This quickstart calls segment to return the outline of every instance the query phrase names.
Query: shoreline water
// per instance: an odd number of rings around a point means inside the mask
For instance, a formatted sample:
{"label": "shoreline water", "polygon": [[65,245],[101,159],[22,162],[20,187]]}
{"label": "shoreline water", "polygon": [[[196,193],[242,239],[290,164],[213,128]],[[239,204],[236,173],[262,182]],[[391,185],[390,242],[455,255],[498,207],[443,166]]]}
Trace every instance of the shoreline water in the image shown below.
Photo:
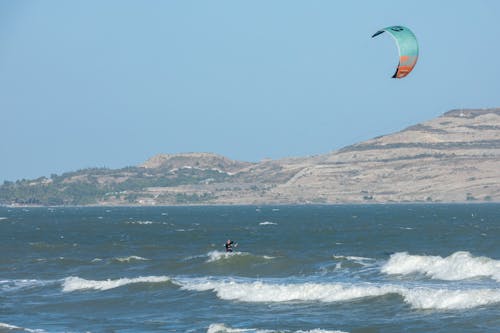
{"label": "shoreline water", "polygon": [[[13,326],[46,333],[119,331],[136,332],[290,332],[375,332],[394,333],[404,332],[472,333],[493,332],[500,324],[500,249],[497,245],[500,234],[500,205],[421,204],[373,205],[214,206],[152,207],[112,207],[0,208],[0,240],[3,255],[0,261],[0,298],[4,299],[0,313],[0,331]],[[228,237],[239,243],[236,253],[227,254],[222,245]]]}

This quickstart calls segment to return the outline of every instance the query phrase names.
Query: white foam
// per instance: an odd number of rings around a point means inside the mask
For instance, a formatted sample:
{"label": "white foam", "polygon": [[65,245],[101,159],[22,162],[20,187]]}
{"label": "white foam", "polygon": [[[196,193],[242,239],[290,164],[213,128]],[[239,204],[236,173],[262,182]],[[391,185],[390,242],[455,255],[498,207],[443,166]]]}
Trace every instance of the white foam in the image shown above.
{"label": "white foam", "polygon": [[225,252],[214,250],[216,251],[211,251],[207,253],[208,258],[207,262],[213,262],[230,258],[236,256],[248,256],[249,254],[250,253],[242,252]]}
{"label": "white foam", "polygon": [[219,281],[208,280],[200,281],[194,281],[186,283],[182,283],[182,288],[187,290],[204,291],[214,291],[219,298],[226,300],[234,300],[248,302],[278,302],[311,301],[330,302],[343,301],[366,297],[370,297],[379,296],[390,293],[399,293],[401,289],[393,286],[379,286],[371,284],[362,284],[358,285],[335,283],[270,284],[259,281],[251,282]]}
{"label": "white foam", "polygon": [[55,282],[54,280],[50,280],[44,281],[45,280],[27,279],[18,279],[16,280],[1,280],[0,283],[0,290],[7,291],[17,291],[17,290],[33,288],[38,287],[42,287],[51,284]]}
{"label": "white foam", "polygon": [[[214,250],[216,251],[211,251],[206,254],[208,258],[207,262],[215,262],[221,260],[226,260],[231,258],[240,257],[247,257],[252,256],[252,254],[247,252],[225,252]],[[274,257],[268,256],[256,256],[267,260],[274,259]]]}
{"label": "white foam", "polygon": [[27,332],[40,333],[46,331],[39,329],[31,329],[19,327],[17,326],[4,323],[0,323],[0,330],[6,329],[7,330],[14,330],[18,331],[21,330]]}
{"label": "white foam", "polygon": [[63,292],[71,292],[81,290],[91,289],[98,290],[107,290],[119,287],[130,284],[139,283],[158,283],[170,281],[170,278],[166,276],[145,276],[147,277],[128,278],[124,278],[112,280],[111,279],[105,280],[88,280],[77,277],[69,277],[64,279],[62,284]]}
{"label": "white foam", "polygon": [[217,323],[210,325],[207,331],[207,333],[228,333],[247,332],[263,332],[251,329],[237,329],[229,327],[223,324]]}
{"label": "white foam", "polygon": [[486,289],[457,290],[421,288],[403,290],[401,294],[406,302],[410,304],[413,308],[420,309],[451,310],[467,309],[482,306],[498,303],[500,302],[500,290]]}
{"label": "white foam", "polygon": [[152,221],[147,220],[145,221],[127,221],[126,224],[132,224],[145,225],[149,225],[157,223],[158,222],[154,222]]}
{"label": "white foam", "polygon": [[335,331],[319,329],[307,330],[306,331],[302,330],[297,331],[281,330],[259,329],[250,328],[248,329],[241,329],[233,328],[221,323],[214,323],[209,326],[207,333],[237,333],[241,332],[262,333],[273,333],[284,332],[307,333],[346,333],[346,332],[335,330]]}
{"label": "white foam", "polygon": [[263,221],[265,222],[260,222],[259,225],[277,225],[277,223],[268,221]]}
{"label": "white foam", "polygon": [[361,265],[365,266],[372,265],[370,264],[376,260],[372,258],[371,258],[355,256],[349,256],[337,255],[333,255],[333,258],[339,260],[346,260],[354,262]]}
{"label": "white foam", "polygon": [[494,289],[450,289],[423,287],[404,287],[399,285],[362,283],[356,284],[332,283],[305,283],[287,284],[267,283],[260,281],[248,282],[226,281],[220,281],[208,279],[192,279],[190,280],[179,280],[173,283],[180,285],[182,289],[196,291],[213,291],[221,299],[226,300],[248,302],[338,302],[370,297],[378,297],[393,294],[400,295],[406,303],[417,309],[451,310],[466,309],[500,303],[500,290]]}
{"label": "white foam", "polygon": [[9,219],[6,217],[0,217],[0,221],[5,220]]}
{"label": "white foam", "polygon": [[439,256],[433,256],[411,255],[405,252],[393,254],[385,265],[381,269],[382,272],[388,274],[395,274],[406,275],[420,273],[435,279],[446,280],[461,280],[482,277],[489,277],[500,282],[500,261],[484,257],[474,257],[469,252],[461,251],[444,258]]}
{"label": "white foam", "polygon": [[114,259],[120,262],[124,262],[139,261],[147,261],[151,259],[144,258],[139,256],[130,256],[126,257],[119,257]]}

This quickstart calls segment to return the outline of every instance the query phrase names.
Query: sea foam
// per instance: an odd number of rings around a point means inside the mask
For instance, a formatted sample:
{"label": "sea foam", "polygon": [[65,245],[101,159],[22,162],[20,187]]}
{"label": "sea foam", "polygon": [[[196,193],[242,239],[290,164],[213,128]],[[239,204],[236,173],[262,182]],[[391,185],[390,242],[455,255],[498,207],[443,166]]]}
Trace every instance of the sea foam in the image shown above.
{"label": "sea foam", "polygon": [[379,296],[390,293],[397,293],[401,289],[391,286],[379,286],[370,284],[358,285],[352,285],[336,283],[313,283],[291,284],[283,284],[265,283],[260,281],[250,282],[220,281],[204,280],[206,281],[195,281],[182,284],[182,288],[187,290],[202,291],[214,291],[219,298],[226,300],[234,300],[248,302],[280,302],[311,301],[330,302],[350,300],[358,298],[367,297]]}
{"label": "sea foam", "polygon": [[276,333],[280,332],[301,333],[346,333],[346,332],[335,330],[335,331],[319,329],[294,331],[284,330],[259,329],[250,328],[246,329],[240,328],[233,328],[221,323],[214,323],[209,326],[207,333],[237,333],[241,332],[258,333]]}
{"label": "sea foam", "polygon": [[140,220],[138,221],[128,221],[124,223],[128,224],[132,224],[143,225],[149,225],[156,224],[159,222],[149,221],[151,220],[146,220],[144,221]]}
{"label": "sea foam", "polygon": [[77,277],[69,277],[64,279],[62,284],[63,292],[71,292],[81,290],[91,289],[98,290],[107,290],[131,284],[138,283],[158,283],[170,281],[170,278],[166,276],[145,276],[147,277],[127,278],[123,278],[112,280],[111,279],[105,280],[88,280]]}
{"label": "sea foam", "polygon": [[386,274],[392,274],[407,275],[421,273],[434,279],[447,280],[461,280],[482,277],[488,277],[500,282],[500,261],[484,257],[474,257],[469,252],[459,251],[447,257],[433,256],[411,255],[405,252],[397,253],[393,254],[385,265],[382,266],[381,271]]}
{"label": "sea foam", "polygon": [[130,256],[126,257],[118,257],[113,259],[119,262],[123,262],[140,261],[147,261],[151,259],[144,258],[139,256]]}
{"label": "sea foam", "polygon": [[458,290],[454,290],[427,288],[417,288],[404,290],[402,292],[403,299],[414,308],[419,309],[453,310],[466,309],[498,303],[500,302],[500,290],[486,289]]}
{"label": "sea foam", "polygon": [[207,253],[208,260],[207,261],[208,263],[212,262],[216,262],[221,260],[225,260],[240,257],[253,257],[260,258],[268,260],[270,259],[274,259],[274,257],[268,256],[255,256],[250,253],[246,252],[225,252],[214,250],[216,251],[211,251]]}
{"label": "sea foam", "polygon": [[425,287],[406,287],[398,285],[363,283],[355,284],[333,283],[296,283],[290,284],[268,283],[260,281],[248,282],[222,281],[207,279],[192,279],[188,280],[180,280],[173,282],[181,286],[181,289],[195,291],[212,291],[216,293],[217,297],[224,300],[248,302],[264,302],[268,303],[277,302],[344,302],[362,298],[383,296],[393,294],[401,296],[404,301],[416,309],[452,310],[457,309],[465,309],[494,304],[500,302],[500,290],[494,289],[449,289]]}
{"label": "sea foam", "polygon": [[263,221],[265,222],[260,222],[259,225],[277,225],[277,223],[268,221]]}
{"label": "sea foam", "polygon": [[15,291],[28,289],[42,287],[52,284],[56,282],[55,280],[46,280],[26,279],[18,279],[14,280],[0,280],[0,291],[10,292]]}
{"label": "sea foam", "polygon": [[38,333],[45,332],[44,330],[38,329],[31,329],[20,327],[17,326],[4,323],[0,323],[0,331],[3,332],[6,330],[9,331],[15,331],[17,332],[22,331],[27,332]]}
{"label": "sea foam", "polygon": [[374,264],[372,263],[376,261],[376,259],[364,257],[354,256],[332,255],[334,259],[344,261],[342,260],[350,261],[363,266],[368,266]]}

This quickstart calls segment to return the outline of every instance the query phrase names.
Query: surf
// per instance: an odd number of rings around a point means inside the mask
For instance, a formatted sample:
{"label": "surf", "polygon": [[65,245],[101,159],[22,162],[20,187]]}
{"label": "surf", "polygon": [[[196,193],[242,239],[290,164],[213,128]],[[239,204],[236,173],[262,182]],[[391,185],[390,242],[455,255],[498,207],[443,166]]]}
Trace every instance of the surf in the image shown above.
{"label": "surf", "polygon": [[98,290],[102,291],[116,288],[132,284],[143,283],[162,283],[167,282],[171,280],[169,276],[148,276],[133,278],[125,278],[101,280],[88,280],[78,277],[72,277],[74,276],[65,278],[62,282],[62,292],[72,292],[84,290]]}
{"label": "surf", "polygon": [[362,283],[317,283],[313,282],[295,283],[271,283],[259,280],[254,281],[220,280],[210,278],[200,279],[177,280],[173,283],[179,284],[181,289],[200,292],[210,291],[215,293],[217,297],[223,300],[253,303],[285,303],[308,302],[326,303],[339,302],[348,302],[365,298],[374,298],[394,294],[399,295],[405,302],[415,309],[446,310],[453,310],[466,309],[500,303],[500,290],[488,288],[465,289],[461,288],[454,289],[423,286],[407,286],[392,284]]}
{"label": "surf", "polygon": [[402,252],[393,254],[388,261],[381,269],[382,273],[393,275],[401,275],[422,274],[433,279],[450,281],[454,281],[478,278],[491,278],[500,283],[500,261],[485,257],[474,257],[471,253],[464,251],[460,251],[454,253],[447,257],[418,255],[411,255],[406,252]]}

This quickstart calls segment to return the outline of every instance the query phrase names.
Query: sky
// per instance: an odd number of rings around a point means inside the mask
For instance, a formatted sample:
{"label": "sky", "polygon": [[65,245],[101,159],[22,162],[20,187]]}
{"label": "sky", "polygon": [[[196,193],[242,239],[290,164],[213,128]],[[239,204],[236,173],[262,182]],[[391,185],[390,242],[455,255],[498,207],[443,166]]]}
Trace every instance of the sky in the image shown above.
{"label": "sky", "polygon": [[[213,152],[235,160],[254,161],[325,154],[351,144],[399,131],[407,127],[439,116],[450,109],[500,107],[500,1],[411,1],[249,0],[203,1],[179,0],[159,1],[95,0],[77,1],[55,0],[0,0],[0,181],[35,178],[91,167],[118,168],[140,164],[158,153]],[[379,29],[393,25],[405,25],[414,32],[419,42],[420,56],[414,71],[405,79],[391,79],[398,62],[397,46],[387,33],[372,39],[371,35]]]}

